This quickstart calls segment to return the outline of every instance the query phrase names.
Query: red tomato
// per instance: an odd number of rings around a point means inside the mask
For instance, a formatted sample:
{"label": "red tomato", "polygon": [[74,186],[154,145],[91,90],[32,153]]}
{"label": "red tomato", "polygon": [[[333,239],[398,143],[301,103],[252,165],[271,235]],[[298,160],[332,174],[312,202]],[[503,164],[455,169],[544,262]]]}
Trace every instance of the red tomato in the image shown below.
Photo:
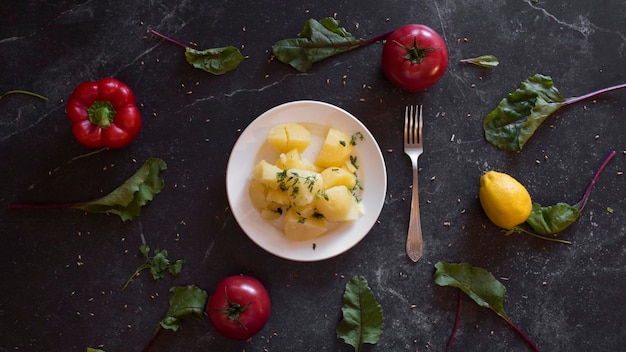
{"label": "red tomato", "polygon": [[210,321],[217,331],[228,338],[240,340],[245,340],[253,336],[261,330],[269,319],[271,304],[268,293],[262,284],[256,279],[252,277],[243,275],[228,276],[220,282],[218,284],[208,301],[207,308],[207,313]]}
{"label": "red tomato", "polygon": [[385,76],[395,85],[406,91],[413,92],[423,91],[436,83],[445,73],[448,63],[448,52],[444,41],[434,30],[424,25],[410,24],[401,27],[392,33],[388,38],[383,48],[382,59],[382,66]]}

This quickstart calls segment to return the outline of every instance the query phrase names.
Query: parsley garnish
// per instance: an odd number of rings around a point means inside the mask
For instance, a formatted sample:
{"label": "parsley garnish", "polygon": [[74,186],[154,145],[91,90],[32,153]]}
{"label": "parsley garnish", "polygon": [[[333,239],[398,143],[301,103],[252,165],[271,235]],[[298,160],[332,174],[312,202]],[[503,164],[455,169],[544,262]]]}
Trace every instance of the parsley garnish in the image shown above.
{"label": "parsley garnish", "polygon": [[352,135],[350,143],[353,147],[354,146],[357,144],[357,139],[363,141],[364,139],[364,137],[362,133],[361,132],[357,132]]}
{"label": "parsley garnish", "polygon": [[177,260],[172,264],[167,257],[168,254],[166,250],[162,250],[156,249],[153,251],[154,255],[149,257],[150,247],[145,242],[142,235],[143,244],[139,248],[139,250],[145,259],[145,263],[139,266],[122,287],[120,291],[124,291],[133,280],[138,276],[140,272],[146,269],[150,269],[150,272],[154,280],[158,281],[165,277],[165,272],[167,271],[174,276],[178,275],[181,271],[185,261],[181,259]]}

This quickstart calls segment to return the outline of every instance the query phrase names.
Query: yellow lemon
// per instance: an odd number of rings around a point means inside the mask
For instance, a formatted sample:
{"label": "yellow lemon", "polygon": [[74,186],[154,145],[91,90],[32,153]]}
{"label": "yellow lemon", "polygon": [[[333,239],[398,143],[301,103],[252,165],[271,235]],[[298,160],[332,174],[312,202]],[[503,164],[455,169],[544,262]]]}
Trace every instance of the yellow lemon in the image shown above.
{"label": "yellow lemon", "polygon": [[505,229],[511,229],[527,220],[532,210],[532,202],[529,194],[525,187],[514,178],[507,174],[494,171],[489,171],[481,176],[480,181],[479,200],[486,214],[491,221],[498,226]]}

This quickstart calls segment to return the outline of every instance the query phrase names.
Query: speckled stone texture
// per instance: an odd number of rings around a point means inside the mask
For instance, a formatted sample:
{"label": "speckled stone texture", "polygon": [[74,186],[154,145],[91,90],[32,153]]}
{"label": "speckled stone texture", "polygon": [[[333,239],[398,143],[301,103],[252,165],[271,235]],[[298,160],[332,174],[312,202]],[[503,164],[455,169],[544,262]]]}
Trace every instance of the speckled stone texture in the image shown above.
{"label": "speckled stone texture", "polygon": [[[108,352],[141,350],[167,310],[170,286],[195,284],[209,291],[225,276],[242,273],[257,277],[267,286],[274,304],[268,325],[251,341],[232,341],[218,335],[207,320],[190,320],[176,333],[166,331],[156,340],[151,351],[352,351],[336,334],[345,283],[354,275],[364,275],[384,311],[385,327],[379,342],[365,351],[444,351],[453,325],[457,302],[455,289],[436,286],[432,278],[436,261],[467,262],[487,269],[508,288],[504,308],[512,320],[535,341],[542,351],[623,351],[626,333],[622,296],[626,290],[626,177],[621,173],[626,170],[626,91],[618,91],[562,109],[549,119],[519,154],[496,150],[483,137],[482,120],[518,83],[537,72],[551,76],[564,96],[577,96],[626,81],[626,2],[619,0],[593,1],[469,1],[331,0],[315,1],[147,1],[3,0],[0,4],[0,93],[19,88],[48,96],[47,102],[19,94],[0,99],[0,227],[2,232],[0,281],[4,283],[0,301],[0,351],[80,351],[99,346]],[[239,228],[230,211],[225,192],[225,171],[229,154],[241,131],[257,116],[280,103],[303,99],[323,100],[355,114],[375,136],[384,155],[389,181],[385,204],[377,224],[357,246],[337,257],[313,264],[278,259],[254,244]],[[334,16],[357,38],[367,38],[409,23],[426,23],[440,33],[448,45],[451,65],[441,81],[424,93],[405,93],[387,82],[380,67],[381,42],[318,63],[305,74],[270,58],[272,43],[298,34],[307,19]],[[492,169],[509,173],[526,185],[534,200],[545,205],[578,202],[597,168],[611,149],[618,152],[597,183],[579,220],[559,237],[573,241],[572,245],[555,244],[517,233],[507,237],[486,218],[477,200],[479,176]],[[134,89],[145,122],[141,134],[130,147],[120,150],[88,150],[73,140],[64,105],[76,84],[109,76],[122,80]],[[71,210],[7,210],[12,202],[72,202],[100,197],[121,184],[150,156],[166,160],[165,189],[132,221],[124,223],[117,217]],[[401,148],[404,105],[425,104],[424,153],[420,159],[420,195],[426,254],[414,264],[403,253],[409,215],[411,167]],[[459,330],[451,351],[530,351],[529,346],[496,315],[465,297]],[[235,45],[248,57],[236,71],[214,77],[185,63],[183,49],[148,34],[150,28],[201,49]],[[180,276],[156,282],[144,273],[123,294],[119,288],[142,261],[138,251],[142,234],[153,248],[166,248],[172,257],[188,261]],[[459,60],[486,54],[497,55],[501,65],[492,70],[461,64]]]}

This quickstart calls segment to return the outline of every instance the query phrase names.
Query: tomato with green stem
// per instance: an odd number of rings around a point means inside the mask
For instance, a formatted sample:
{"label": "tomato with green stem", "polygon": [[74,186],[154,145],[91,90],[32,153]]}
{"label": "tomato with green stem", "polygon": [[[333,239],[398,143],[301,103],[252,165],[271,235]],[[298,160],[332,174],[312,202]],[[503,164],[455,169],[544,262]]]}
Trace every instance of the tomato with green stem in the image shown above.
{"label": "tomato with green stem", "polygon": [[270,316],[271,304],[270,298],[268,292],[260,281],[252,277],[244,275],[233,275],[225,278],[219,282],[207,303],[207,312],[210,322],[219,333],[229,338],[239,340],[246,340],[258,333],[266,324]]}
{"label": "tomato with green stem", "polygon": [[421,24],[409,24],[399,28],[389,36],[383,48],[382,59],[382,68],[387,79],[400,88],[409,92],[417,92],[422,91],[432,86],[442,78],[448,66],[448,52],[444,41],[439,34],[429,27]]}

